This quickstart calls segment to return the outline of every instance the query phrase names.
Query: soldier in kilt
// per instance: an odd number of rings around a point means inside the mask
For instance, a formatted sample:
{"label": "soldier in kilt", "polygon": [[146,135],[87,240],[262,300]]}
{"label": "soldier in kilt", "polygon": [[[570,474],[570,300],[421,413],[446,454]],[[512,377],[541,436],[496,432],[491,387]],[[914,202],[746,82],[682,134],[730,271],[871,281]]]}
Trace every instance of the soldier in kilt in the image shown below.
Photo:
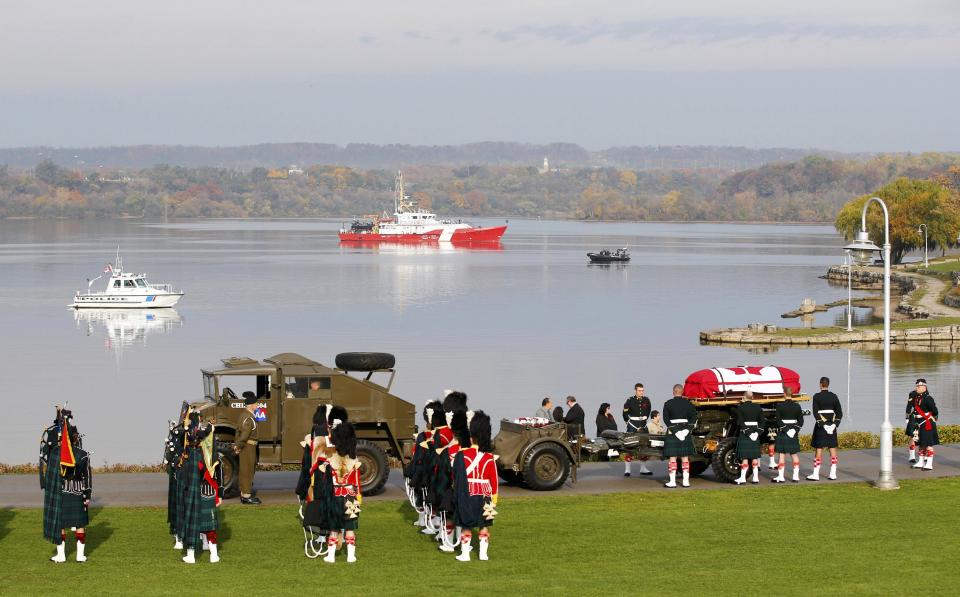
{"label": "soldier in kilt", "polygon": [[748,390],[742,395],[740,404],[733,410],[737,426],[737,442],[736,446],[737,456],[741,463],[741,475],[734,482],[739,485],[746,483],[747,470],[752,466],[753,471],[750,483],[759,484],[759,460],[761,453],[760,437],[765,431],[765,417],[761,406],[753,402],[753,392]]}
{"label": "soldier in kilt", "polygon": [[435,511],[439,513],[442,521],[437,537],[440,551],[454,552],[456,543],[456,531],[454,521],[454,492],[452,463],[461,445],[469,445],[469,433],[467,419],[467,395],[458,391],[452,391],[447,393],[443,401],[443,410],[453,438],[436,451],[436,470],[434,480],[436,503]]}
{"label": "soldier in kilt", "polygon": [[785,469],[784,454],[790,454],[792,459],[792,482],[799,482],[800,461],[798,455],[800,450],[799,435],[804,423],[804,415],[801,405],[794,401],[790,388],[784,386],[784,400],[776,405],[775,416],[777,431],[774,447],[779,456],[778,467],[778,476],[772,480],[776,483],[785,483],[784,473]]}
{"label": "soldier in kilt", "polygon": [[666,402],[663,409],[663,421],[667,428],[667,433],[664,440],[664,448],[663,455],[668,458],[668,468],[669,480],[664,486],[671,488],[677,487],[676,481],[677,459],[680,458],[682,465],[682,487],[689,487],[689,456],[696,454],[691,433],[696,425],[698,414],[696,409],[687,399],[682,396],[683,386],[677,383],[673,388],[673,397]]}
{"label": "soldier in kilt", "polygon": [[320,405],[314,415],[312,432],[305,439],[307,454],[306,485],[303,491],[302,522],[307,540],[314,542],[313,550],[318,556],[331,530],[339,528],[331,513],[333,496],[333,485],[331,471],[326,465],[335,452],[330,437],[330,425],[334,419],[339,424],[347,419],[346,410],[341,407]]}
{"label": "soldier in kilt", "polygon": [[820,377],[820,391],[812,397],[812,410],[815,423],[811,444],[815,451],[813,470],[812,474],[807,476],[807,479],[816,481],[820,479],[819,474],[822,458],[823,449],[829,449],[831,457],[831,466],[828,478],[834,481],[837,477],[837,470],[838,460],[837,456],[838,438],[837,430],[843,415],[842,407],[839,398],[829,390],[830,379],[826,377]]}
{"label": "soldier in kilt", "polygon": [[92,474],[89,461],[89,455],[82,447],[82,439],[72,420],[72,412],[58,407],[54,424],[45,430],[41,442],[40,462],[41,486],[44,492],[43,527],[44,538],[55,544],[58,552],[50,560],[59,563],[66,562],[65,545],[67,528],[74,530],[77,542],[76,561],[85,562],[85,528],[89,523],[89,506],[92,495]]}
{"label": "soldier in kilt", "polygon": [[416,436],[410,461],[404,470],[406,481],[412,505],[418,513],[418,518],[414,525],[421,527],[427,526],[427,519],[428,511],[425,507],[428,444],[433,432],[433,421],[434,413],[443,409],[439,401],[430,401],[425,406],[422,413],[426,429]]}
{"label": "soldier in kilt", "polygon": [[184,426],[189,410],[189,404],[183,402],[178,420],[169,422],[168,436],[165,443],[163,463],[168,475],[168,487],[167,520],[169,531],[175,538],[174,550],[183,550],[182,541],[177,534],[180,523],[179,497],[182,492],[182,482],[180,472],[184,450],[185,433]]}
{"label": "soldier in kilt", "polygon": [[185,434],[186,438],[183,462],[180,473],[182,477],[182,493],[180,497],[180,523],[178,534],[188,553],[182,558],[185,563],[194,564],[196,547],[203,545],[200,535],[205,534],[208,543],[211,563],[219,562],[217,537],[218,521],[217,509],[220,503],[219,481],[219,464],[213,451],[213,425],[202,423],[198,413],[192,411],[188,417],[189,421]]}
{"label": "soldier in kilt", "polygon": [[435,402],[441,406],[432,412],[432,434],[420,446],[424,448],[423,459],[423,468],[421,480],[424,494],[425,524],[422,533],[436,535],[441,522],[439,515],[439,509],[440,499],[438,490],[445,486],[438,480],[443,451],[448,443],[453,440],[453,433],[446,421],[446,414],[440,403]]}
{"label": "soldier in kilt", "polygon": [[925,379],[921,378],[916,380],[916,394],[913,399],[913,419],[917,430],[919,449],[919,457],[917,463],[911,468],[921,468],[925,470],[932,470],[933,466],[934,450],[933,446],[940,444],[937,427],[937,419],[939,412],[934,399],[928,392]]}
{"label": "soldier in kilt", "polygon": [[455,558],[460,561],[470,561],[472,529],[479,528],[479,560],[488,560],[488,552],[491,526],[497,513],[495,509],[498,498],[498,479],[495,461],[497,456],[492,455],[490,418],[482,411],[477,411],[470,420],[469,427],[470,446],[459,450],[454,459],[453,467],[456,502],[455,507],[455,521],[457,526],[461,528],[460,539],[461,553]]}
{"label": "soldier in kilt", "polygon": [[914,390],[909,393],[905,413],[905,435],[908,439],[908,448],[909,462],[912,464],[916,462],[916,451],[918,436],[918,432],[915,420],[913,416],[913,402],[918,393]]}
{"label": "soldier in kilt", "polygon": [[357,458],[356,450],[357,444],[355,429],[351,423],[345,422],[331,426],[331,437],[336,451],[323,466],[329,471],[333,491],[329,506],[329,522],[331,531],[328,540],[328,551],[323,561],[333,564],[340,532],[342,530],[347,549],[347,563],[356,563],[356,531],[358,527],[360,508],[362,501],[360,471],[361,465]]}

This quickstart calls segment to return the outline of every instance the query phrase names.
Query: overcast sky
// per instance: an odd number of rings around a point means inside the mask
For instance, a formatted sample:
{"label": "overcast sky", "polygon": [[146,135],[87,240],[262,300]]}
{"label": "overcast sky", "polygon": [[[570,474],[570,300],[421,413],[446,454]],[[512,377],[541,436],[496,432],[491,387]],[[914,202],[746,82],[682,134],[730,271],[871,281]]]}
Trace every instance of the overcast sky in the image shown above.
{"label": "overcast sky", "polygon": [[960,150],[960,2],[953,0],[755,0],[620,0],[487,0],[469,3],[452,0],[355,0],[351,2],[207,0],[43,0],[0,0],[0,147],[32,145],[84,146],[144,143],[222,145],[291,141],[441,144],[491,140],[537,142],[570,141],[594,148],[618,145],[683,144],[809,147],[855,151]]}

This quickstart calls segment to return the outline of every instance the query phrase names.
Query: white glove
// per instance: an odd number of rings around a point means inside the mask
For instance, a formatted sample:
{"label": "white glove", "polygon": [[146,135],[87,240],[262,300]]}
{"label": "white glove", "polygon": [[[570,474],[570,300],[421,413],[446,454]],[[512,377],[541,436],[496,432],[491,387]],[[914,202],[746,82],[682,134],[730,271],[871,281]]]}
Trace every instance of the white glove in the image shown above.
{"label": "white glove", "polygon": [[791,428],[786,431],[787,436],[791,438],[794,438],[796,434],[796,430]]}
{"label": "white glove", "polygon": [[748,435],[748,436],[751,440],[752,441],[757,441],[759,434],[758,432],[754,432]]}
{"label": "white glove", "polygon": [[826,432],[831,435],[833,434],[836,428],[836,424],[833,424],[829,425],[824,425],[823,427]]}
{"label": "white glove", "polygon": [[679,440],[683,441],[689,434],[689,430],[687,429],[683,429],[675,433],[675,435]]}

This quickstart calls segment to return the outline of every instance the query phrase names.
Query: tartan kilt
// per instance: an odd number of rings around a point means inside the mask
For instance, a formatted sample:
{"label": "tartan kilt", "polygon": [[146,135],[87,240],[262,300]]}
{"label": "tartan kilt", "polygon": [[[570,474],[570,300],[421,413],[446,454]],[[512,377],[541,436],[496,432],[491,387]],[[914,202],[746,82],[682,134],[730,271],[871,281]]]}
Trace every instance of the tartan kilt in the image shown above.
{"label": "tartan kilt", "polygon": [[201,496],[200,501],[200,508],[198,526],[198,532],[214,531],[218,530],[218,520],[216,502],[216,496]]}
{"label": "tartan kilt", "polygon": [[920,446],[927,447],[939,445],[939,437],[936,423],[931,421],[931,429],[927,431],[925,424],[918,425],[918,435],[919,437],[918,442]]}
{"label": "tartan kilt", "polygon": [[177,526],[177,490],[178,484],[176,470],[168,471],[168,490],[167,513],[167,522],[171,534],[175,534]]}
{"label": "tartan kilt", "polygon": [[811,444],[812,448],[838,448],[838,439],[839,429],[835,429],[833,434],[828,434],[820,423],[816,423],[812,437]]}
{"label": "tartan kilt", "polygon": [[84,504],[84,500],[82,496],[69,493],[63,493],[61,501],[61,524],[62,528],[82,528],[89,525],[89,516],[88,509]]}
{"label": "tartan kilt", "polygon": [[775,452],[783,454],[796,454],[800,452],[799,431],[792,439],[784,432],[782,431],[777,434],[775,441]]}
{"label": "tartan kilt", "polygon": [[746,435],[742,433],[738,436],[736,445],[737,457],[740,460],[752,460],[760,458],[761,452],[760,447],[759,436],[757,441],[752,440]]}
{"label": "tartan kilt", "polygon": [[908,418],[906,423],[904,433],[908,438],[912,438],[916,430],[917,432],[917,427],[916,422],[912,416]]}
{"label": "tartan kilt", "polygon": [[694,444],[692,435],[689,435],[683,440],[678,439],[674,434],[668,432],[664,439],[663,455],[665,458],[676,457],[691,456],[695,454]]}
{"label": "tartan kilt", "polygon": [[349,519],[346,513],[347,501],[355,502],[357,498],[348,496],[334,496],[331,503],[332,509],[329,522],[333,531],[340,530],[358,530],[359,514],[355,517]]}

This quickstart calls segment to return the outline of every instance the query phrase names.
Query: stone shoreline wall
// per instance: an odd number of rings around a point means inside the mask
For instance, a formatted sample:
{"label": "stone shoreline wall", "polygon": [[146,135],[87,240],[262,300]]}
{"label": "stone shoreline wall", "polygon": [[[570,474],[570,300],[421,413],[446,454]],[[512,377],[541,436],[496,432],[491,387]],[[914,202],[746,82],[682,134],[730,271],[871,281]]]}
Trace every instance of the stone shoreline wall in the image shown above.
{"label": "stone shoreline wall", "polygon": [[[883,330],[859,330],[828,333],[806,336],[779,335],[765,332],[755,328],[727,328],[700,332],[700,342],[708,344],[714,343],[760,345],[833,345],[857,343],[872,343],[883,342]],[[890,329],[890,342],[896,344],[922,344],[960,342],[960,325],[922,328],[908,329]]]}

